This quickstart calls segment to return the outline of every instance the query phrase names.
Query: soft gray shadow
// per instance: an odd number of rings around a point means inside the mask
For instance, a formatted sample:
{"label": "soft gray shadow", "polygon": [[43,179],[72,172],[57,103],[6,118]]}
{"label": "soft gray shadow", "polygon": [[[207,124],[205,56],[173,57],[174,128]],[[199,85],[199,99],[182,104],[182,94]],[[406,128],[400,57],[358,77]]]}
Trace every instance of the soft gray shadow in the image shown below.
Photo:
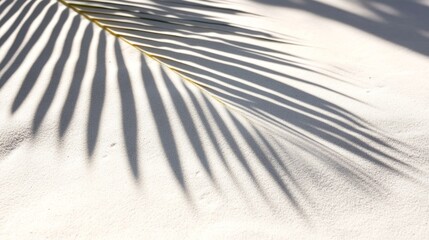
{"label": "soft gray shadow", "polygon": [[50,107],[52,104],[55,97],[65,69],[65,66],[70,56],[72,48],[73,43],[81,21],[79,16],[75,16],[71,25],[68,31],[61,54],[53,69],[53,73],[48,86],[37,108],[33,122],[33,128],[32,126],[33,134],[37,132]]}
{"label": "soft gray shadow", "polygon": [[429,56],[429,37],[425,32],[429,31],[429,6],[418,0],[359,0],[353,2],[358,3],[381,19],[382,20],[375,20],[347,11],[323,1],[305,0],[253,0],[264,4],[295,9],[308,12],[355,28],[365,32],[423,55]]}
{"label": "soft gray shadow", "polygon": [[78,59],[76,63],[75,68],[73,74],[72,81],[70,86],[68,92],[61,114],[60,119],[59,133],[60,137],[63,137],[67,130],[74,114],[76,106],[77,101],[80,95],[82,82],[85,75],[88,64],[88,51],[90,47],[93,37],[93,25],[89,23],[86,27],[84,34],[81,41],[81,47]]}
{"label": "soft gray shadow", "polygon": [[37,58],[29,70],[13,103],[11,111],[14,112],[19,108],[30,92],[36,83],[43,69],[44,68],[40,66],[45,66],[48,61],[51,57],[59,35],[69,15],[68,10],[64,10],[56,24],[46,45]]}
{"label": "soft gray shadow", "polygon": [[[152,114],[141,119],[153,118],[165,158],[175,178],[190,201],[189,188],[183,170],[183,159],[179,157],[178,140],[171,119],[178,119],[197,158],[196,163],[200,164],[211,181],[217,186],[216,177],[210,163],[216,160],[221,162],[231,179],[245,195],[244,191],[230,166],[235,160],[245,173],[247,179],[266,201],[270,205],[270,197],[266,188],[251,165],[258,163],[300,215],[307,219],[304,201],[311,201],[302,184],[305,180],[294,175],[292,167],[283,156],[287,155],[289,147],[298,148],[309,153],[318,155],[317,160],[331,170],[342,175],[344,179],[367,192],[372,188],[381,189],[381,184],[361,170],[361,162],[355,162],[335,152],[334,147],[378,168],[407,178],[405,173],[416,170],[403,160],[393,156],[399,151],[391,144],[391,140],[349,110],[333,102],[294,86],[293,81],[353,101],[358,101],[349,96],[324,86],[315,79],[302,78],[285,71],[272,69],[255,61],[280,64],[289,69],[310,72],[310,76],[324,76],[336,81],[341,80],[305,62],[299,57],[285,52],[284,48],[274,48],[278,44],[294,44],[296,43],[250,27],[236,26],[212,15],[219,14],[251,14],[228,8],[216,8],[208,6],[204,2],[193,4],[181,1],[167,3],[163,1],[134,5],[126,1],[100,2],[97,8],[89,8],[86,13],[95,18],[104,18],[99,22],[106,29],[131,42],[133,46],[153,57],[162,64],[160,80],[155,78],[143,55],[140,60],[144,91]],[[93,24],[86,24],[82,39],[76,39],[75,34],[84,21],[81,17],[75,17],[66,35],[60,55],[53,68],[53,74],[37,107],[33,120],[33,134],[37,133],[54,101],[75,41],[81,41],[77,60],[72,66],[73,74],[59,118],[58,132],[60,140],[65,135],[76,112],[77,103],[81,94],[83,79],[89,71],[88,66],[95,65],[95,72],[91,80],[88,120],[86,128],[87,154],[92,158],[99,142],[101,119],[106,100],[107,77],[106,56],[107,47],[106,32],[102,31],[95,43]],[[21,5],[16,2],[1,2],[0,9],[5,9],[4,17],[17,17],[6,31],[11,37],[16,31],[16,39],[0,61],[0,66],[7,67],[0,77],[0,88],[4,85],[22,65],[28,54],[44,34],[50,38],[26,75],[12,105],[12,113],[18,111],[25,103],[41,74],[51,58],[59,36],[69,15],[69,10],[63,11],[49,34],[45,30],[58,10],[58,4],[49,5],[47,1],[31,1]],[[141,157],[138,153],[139,125],[136,104],[131,75],[117,39],[114,50],[118,71],[115,76],[119,90],[122,122],[121,128],[128,162],[134,179],[138,183],[140,179]],[[305,7],[324,15],[334,11],[321,2],[303,1]],[[277,140],[262,129],[261,125],[267,126],[282,136],[294,136],[305,144]],[[180,92],[167,71],[172,71],[182,76],[184,90]],[[160,87],[165,85],[175,111],[166,111],[169,107]],[[91,47],[98,49],[94,63],[90,62],[88,54]],[[34,18],[47,9],[38,26],[33,26]],[[217,156],[208,156],[206,142],[213,146]],[[200,101],[190,89],[192,85],[202,91]],[[291,7],[299,3],[284,1],[280,6]],[[214,102],[219,102],[227,113],[220,113]],[[336,19],[340,20],[349,16],[339,14]],[[368,21],[353,16],[352,21]],[[8,39],[2,35],[0,44]],[[278,149],[285,151],[281,155]],[[3,24],[7,19],[1,18]]]}
{"label": "soft gray shadow", "polygon": [[100,31],[99,37],[99,41],[97,47],[97,60],[95,72],[91,88],[91,95],[90,106],[88,114],[87,139],[87,143],[88,153],[91,157],[93,155],[96,145],[98,137],[100,126],[101,116],[104,106],[106,87],[106,49],[106,32]]}
{"label": "soft gray shadow", "polygon": [[[40,13],[47,5],[48,1],[40,1],[34,10],[30,15],[24,22],[20,28],[16,36],[12,45],[8,50],[4,58],[0,62],[0,69],[4,69],[7,64],[12,60],[13,56],[18,53],[18,54],[10,65],[1,77],[0,80],[0,89],[20,67],[23,61],[26,57],[29,51],[31,50],[42,34],[47,26],[52,20],[52,18],[58,9],[57,3],[50,6],[43,18],[29,39],[19,52],[18,50],[24,42],[23,41],[35,19]],[[27,6],[31,5],[29,3]]]}
{"label": "soft gray shadow", "polygon": [[122,125],[123,135],[125,140],[125,144],[128,160],[130,166],[135,179],[139,180],[140,176],[138,163],[137,146],[137,131],[138,133],[137,124],[136,108],[130,77],[127,68],[124,61],[124,57],[120,48],[118,40],[115,40],[115,54],[118,68],[117,79],[119,87],[120,96],[121,100],[122,118]]}
{"label": "soft gray shadow", "polygon": [[168,116],[165,108],[165,104],[161,96],[161,94],[149,67],[146,62],[145,58],[142,55],[141,60],[141,69],[143,78],[144,88],[148,97],[148,101],[151,108],[152,113],[152,117],[156,123],[158,135],[160,140],[170,167],[174,174],[176,179],[184,191],[187,192],[187,188],[184,179],[181,161],[179,156],[176,142]]}

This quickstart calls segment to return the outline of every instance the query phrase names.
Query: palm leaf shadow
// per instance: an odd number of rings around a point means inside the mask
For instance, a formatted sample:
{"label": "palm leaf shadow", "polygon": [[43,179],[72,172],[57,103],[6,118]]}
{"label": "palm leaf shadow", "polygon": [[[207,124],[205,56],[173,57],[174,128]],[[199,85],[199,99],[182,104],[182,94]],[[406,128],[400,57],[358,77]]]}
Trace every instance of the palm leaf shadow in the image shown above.
{"label": "palm leaf shadow", "polygon": [[[274,79],[272,75],[286,78],[291,82],[298,82],[340,95],[342,94],[308,79],[304,79],[245,60],[239,57],[274,63],[322,75],[327,74],[302,63],[298,57],[258,43],[297,44],[267,32],[228,23],[215,15],[238,15],[247,13],[209,3],[197,3],[189,1],[173,1],[167,5],[161,1],[145,1],[141,3],[126,1],[78,1],[60,0],[66,5],[151,58],[141,57],[143,84],[166,158],[175,177],[185,193],[189,195],[185,176],[173,127],[157,82],[147,64],[148,59],[157,60],[162,67],[161,73],[169,95],[173,97],[177,115],[195,154],[208,177],[216,184],[202,136],[206,135],[233,182],[240,188],[240,184],[229,164],[236,159],[262,197],[269,203],[269,195],[251,166],[256,159],[284,195],[300,214],[306,215],[301,202],[310,199],[290,167],[274,145],[285,146],[276,137],[268,136],[264,128],[272,128],[284,135],[292,135],[306,143],[298,147],[306,151],[319,154],[318,158],[332,169],[340,171],[344,178],[364,189],[380,187],[372,178],[360,170],[359,164],[347,160],[344,156],[332,157],[335,151],[317,141],[322,140],[388,171],[400,174],[411,167],[380,148],[394,149],[367,123],[347,110],[334,103],[295,87],[287,82]],[[21,6],[8,2],[10,10],[4,16],[18,15],[17,20],[25,19],[22,24],[14,22],[6,32],[12,34],[16,26],[20,25],[16,38],[24,39],[38,13],[44,10],[48,12],[27,42],[14,43],[0,63],[6,70],[1,72],[0,87],[7,83],[19,68],[29,51],[36,43],[58,9],[56,4],[47,4],[45,0]],[[136,104],[130,77],[118,41],[113,48],[118,66],[117,78],[121,104],[122,128],[129,165],[136,182],[140,179],[138,147]],[[87,129],[87,153],[92,156],[97,147],[102,112],[105,104],[106,84],[106,32],[102,31],[98,37],[95,73],[92,80]],[[64,136],[74,116],[88,62],[88,49],[93,46],[94,24],[88,24],[81,40],[81,48],[60,117],[59,136]],[[75,16],[66,36],[63,49],[55,65],[52,77],[40,101],[33,119],[33,133],[36,134],[53,102],[73,43],[76,39],[74,34],[82,23],[80,18]],[[39,77],[41,69],[34,68],[26,78],[12,105],[12,112],[16,112],[24,103]],[[51,32],[49,42],[36,60],[37,66],[46,64],[58,39],[59,32],[69,12],[65,10]],[[183,86],[191,101],[186,101],[170,79],[169,74],[179,75],[184,81]],[[214,133],[215,129],[221,132],[231,154],[225,154],[218,144],[219,136]],[[190,88],[201,89],[203,102],[197,99]],[[29,13],[28,17],[17,9],[29,9],[33,4],[35,13]],[[199,129],[191,110],[196,112],[204,130]],[[227,114],[220,114],[219,103],[226,108]],[[250,154],[242,151],[246,146],[253,150]],[[20,46],[24,50],[14,54]]]}
{"label": "palm leaf shadow", "polygon": [[429,56],[429,37],[425,32],[429,30],[429,26],[427,23],[429,20],[429,6],[423,2],[416,0],[397,1],[385,0],[360,0],[353,2],[359,7],[361,7],[377,17],[377,19],[338,7],[332,4],[318,1],[304,0],[300,1],[278,0],[252,0],[264,4],[290,8],[308,12],[321,17],[335,21],[365,32],[372,35],[425,56]]}

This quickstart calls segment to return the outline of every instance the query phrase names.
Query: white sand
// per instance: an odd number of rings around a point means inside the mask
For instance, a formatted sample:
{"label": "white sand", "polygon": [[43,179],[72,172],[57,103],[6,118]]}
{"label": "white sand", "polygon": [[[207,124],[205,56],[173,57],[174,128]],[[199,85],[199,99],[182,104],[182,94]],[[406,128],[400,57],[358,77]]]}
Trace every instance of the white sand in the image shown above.
{"label": "white sand", "polygon": [[[207,52],[203,55],[177,48],[165,54],[180,59],[181,55],[206,57],[207,61],[188,59],[189,70],[201,76],[217,98],[181,78],[174,72],[109,34],[104,34],[98,26],[89,27],[89,21],[53,1],[28,5],[6,5],[7,1],[0,1],[0,44],[0,123],[0,239],[426,239],[429,235],[429,54],[429,1],[331,1],[234,0],[216,4],[261,15],[218,14],[224,21],[275,33],[293,45],[254,40],[237,37],[207,32],[201,34],[210,38],[237,39],[236,47],[203,45],[198,48]],[[253,50],[268,58],[257,58],[250,54]],[[29,21],[31,12],[42,11]],[[284,63],[276,63],[273,59],[284,59]]]}

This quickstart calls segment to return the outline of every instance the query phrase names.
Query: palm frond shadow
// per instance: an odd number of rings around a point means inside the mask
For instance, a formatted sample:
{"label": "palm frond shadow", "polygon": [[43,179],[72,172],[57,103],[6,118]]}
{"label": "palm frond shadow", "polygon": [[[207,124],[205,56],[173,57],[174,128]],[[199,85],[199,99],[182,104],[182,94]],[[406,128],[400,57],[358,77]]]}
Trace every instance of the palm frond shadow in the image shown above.
{"label": "palm frond shadow", "polygon": [[429,37],[425,32],[429,31],[429,26],[427,23],[429,20],[429,6],[423,2],[416,0],[405,0],[401,1],[389,0],[360,0],[353,2],[356,6],[361,8],[377,17],[377,19],[372,18],[336,6],[331,4],[318,1],[306,0],[293,1],[283,0],[252,0],[260,3],[304,11],[308,12],[321,17],[335,21],[360,30],[384,40],[405,48],[425,56],[429,56]]}
{"label": "palm frond shadow", "polygon": [[[357,116],[334,103],[295,87],[287,82],[297,82],[319,88],[337,95],[342,94],[308,79],[304,79],[254,63],[248,59],[275,63],[325,76],[328,75],[314,67],[303,64],[300,58],[257,43],[292,44],[296,43],[259,30],[231,24],[221,20],[216,14],[247,14],[208,3],[198,3],[190,1],[176,1],[166,4],[161,1],[145,1],[141,3],[126,1],[61,1],[112,34],[130,44],[150,58],[141,56],[141,68],[144,88],[165,156],[176,179],[186,194],[190,195],[174,129],[170,122],[163,96],[147,62],[154,60],[160,62],[163,81],[177,111],[177,115],[195,154],[210,180],[217,185],[210,163],[214,157],[208,155],[205,142],[209,142],[234,183],[241,189],[242,179],[237,178],[231,163],[236,160],[261,195],[269,204],[270,197],[253,168],[256,160],[299,213],[305,215],[304,202],[311,199],[301,185],[301,178],[294,173],[293,165],[281,156],[288,155],[289,148],[297,148],[314,155],[324,164],[350,182],[366,191],[375,188],[382,192],[382,186],[361,169],[360,164],[340,154],[326,145],[331,145],[380,168],[407,177],[406,172],[414,168],[389,154],[396,149],[385,141],[386,137]],[[25,39],[35,17],[41,13],[45,14],[28,41],[14,42],[1,61],[0,89],[14,76],[31,49],[41,38],[42,34],[51,34],[48,42],[26,76],[11,106],[11,113],[18,111],[25,102],[40,76],[42,70],[38,66],[50,67],[46,64],[52,56],[55,44],[64,45],[53,69],[52,76],[34,114],[33,123],[33,134],[37,133],[54,101],[74,42],[79,41],[74,35],[84,21],[78,16],[74,16],[69,29],[63,28],[66,19],[71,17],[68,8],[59,13],[57,4],[45,1],[30,1],[26,3],[6,1],[0,7],[8,10],[3,16],[16,18],[5,32],[18,39]],[[97,49],[94,75],[92,79],[87,126],[87,153],[91,157],[97,147],[102,112],[105,107],[106,95],[106,32],[102,31],[99,36],[95,38],[93,24],[87,24],[80,43],[80,53],[74,65],[74,73],[61,111],[58,131],[60,139],[66,133],[75,113],[76,105],[82,90],[82,82],[88,71],[89,60],[88,49],[95,44]],[[142,157],[138,153],[138,128],[136,102],[130,76],[117,40],[113,49],[118,66],[117,79],[121,104],[122,126],[125,148],[130,168],[137,182],[141,178],[139,161]],[[171,75],[180,76],[188,99],[186,101],[171,79]],[[64,42],[59,44],[59,31],[67,31]],[[225,141],[230,154],[225,153],[224,147],[219,146],[220,138]],[[50,24],[54,24],[53,31],[48,33],[43,30]],[[192,90],[196,88],[201,90],[202,95],[198,98]],[[58,22],[52,20],[54,14],[60,14]],[[246,146],[251,149],[251,153],[242,151]],[[287,81],[279,81],[277,77],[284,77]],[[197,128],[197,119],[203,128]],[[296,142],[284,136],[293,136]]]}

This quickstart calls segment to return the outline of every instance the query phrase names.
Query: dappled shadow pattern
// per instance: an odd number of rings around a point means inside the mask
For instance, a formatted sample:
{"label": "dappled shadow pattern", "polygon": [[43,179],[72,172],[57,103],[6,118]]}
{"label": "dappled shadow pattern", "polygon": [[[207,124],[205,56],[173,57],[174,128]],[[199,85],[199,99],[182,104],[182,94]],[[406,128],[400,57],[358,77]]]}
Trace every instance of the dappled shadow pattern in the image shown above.
{"label": "dappled shadow pattern", "polygon": [[[16,39],[0,60],[0,89],[4,86],[21,67],[22,62],[43,34],[49,34],[49,40],[26,75],[11,107],[11,113],[17,112],[25,102],[40,77],[42,70],[51,67],[47,65],[59,38],[60,31],[67,32],[60,55],[56,61],[47,87],[37,106],[33,122],[33,134],[37,133],[54,100],[74,43],[79,42],[80,49],[60,116],[59,137],[64,137],[74,116],[84,77],[87,75],[89,63],[88,49],[95,44],[96,48],[95,71],[92,77],[87,129],[87,153],[92,156],[97,146],[102,111],[105,106],[106,84],[106,30],[151,58],[141,57],[141,68],[143,84],[168,164],[184,192],[189,194],[180,157],[176,137],[166,109],[166,102],[146,61],[153,58],[161,64],[161,75],[169,95],[173,98],[178,117],[195,154],[210,180],[216,184],[202,137],[206,134],[235,185],[241,186],[230,166],[230,161],[236,159],[258,191],[269,202],[269,196],[251,166],[257,161],[300,214],[306,215],[301,202],[308,198],[299,181],[278,149],[286,149],[285,145],[292,145],[315,155],[325,164],[351,182],[364,189],[380,187],[369,175],[360,170],[359,164],[341,155],[326,145],[331,145],[385,170],[400,174],[413,168],[382,149],[396,150],[383,140],[383,136],[361,119],[338,105],[290,84],[296,82],[353,100],[349,97],[319,84],[311,79],[305,79],[267,67],[265,63],[276,64],[326,77],[336,78],[308,64],[298,57],[275,48],[278,43],[282,46],[297,43],[266,32],[221,21],[224,16],[246,14],[241,11],[218,6],[213,3],[197,3],[190,1],[144,1],[140,3],[129,1],[95,1],[64,1],[70,7],[92,20],[105,30],[94,36],[95,24],[86,24],[82,39],[76,39],[75,34],[84,20],[75,15],[69,28],[64,30],[64,24],[70,13],[68,9],[57,12],[61,7],[48,1],[6,1],[0,5],[5,12],[2,16],[15,19],[5,31]],[[115,44],[115,59],[118,65],[117,82],[121,104],[122,128],[129,165],[136,181],[140,180],[136,101],[127,67],[118,40]],[[183,86],[192,104],[187,103],[180,91],[170,78],[171,74],[181,76]],[[228,157],[218,145],[219,137],[214,131],[220,131],[232,154]],[[32,34],[27,36],[35,18],[43,12],[43,17]],[[197,113],[198,121],[202,123],[204,133],[197,128],[191,109]],[[202,91],[202,98],[197,98],[191,90],[196,87]],[[288,141],[289,134],[302,142],[296,143]],[[49,33],[44,30],[51,24],[55,25]],[[277,134],[269,135],[262,129],[268,129]],[[242,151],[246,146],[251,149],[251,153]],[[59,14],[58,20],[52,21],[54,14]],[[6,37],[2,36],[0,43],[4,44]],[[2,23],[9,20],[1,18]]]}
{"label": "dappled shadow pattern", "polygon": [[306,0],[252,0],[266,4],[305,11],[327,19],[333,20],[360,30],[423,55],[429,56],[429,6],[422,1],[416,0],[363,0],[353,1],[353,4],[363,8],[378,18],[375,19],[346,10],[322,1]]}

